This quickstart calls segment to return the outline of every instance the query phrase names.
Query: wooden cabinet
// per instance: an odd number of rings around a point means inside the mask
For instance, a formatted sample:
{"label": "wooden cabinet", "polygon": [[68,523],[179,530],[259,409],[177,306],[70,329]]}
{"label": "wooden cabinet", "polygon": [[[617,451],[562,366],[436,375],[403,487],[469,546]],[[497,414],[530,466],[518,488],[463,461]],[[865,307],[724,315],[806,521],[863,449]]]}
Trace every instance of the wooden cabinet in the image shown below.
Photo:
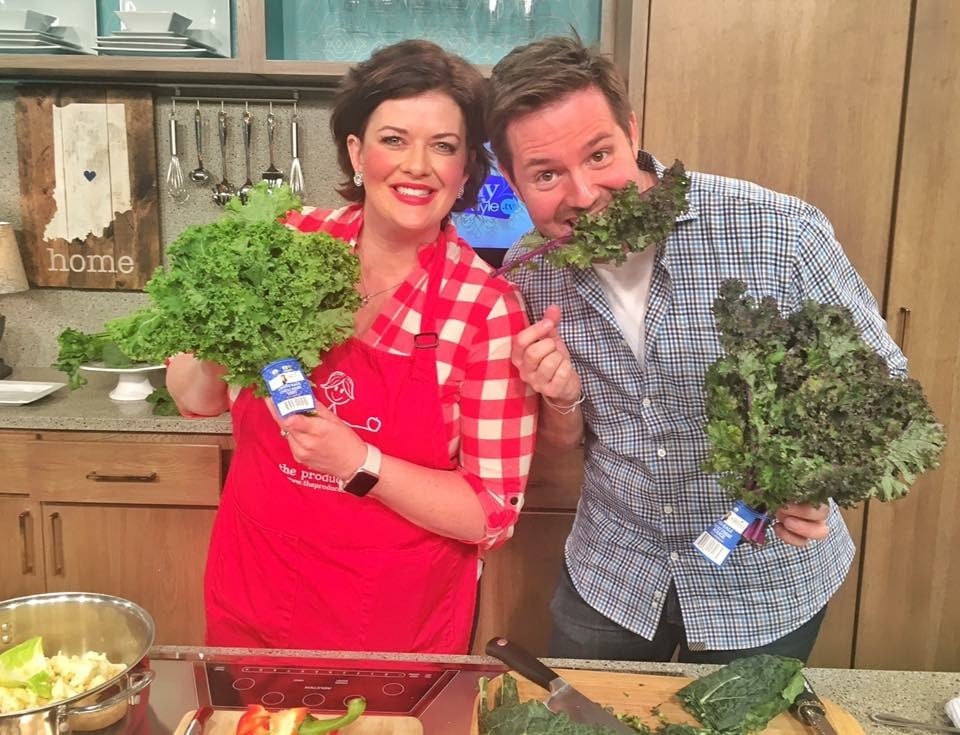
{"label": "wooden cabinet", "polygon": [[956,300],[956,285],[960,280],[960,250],[957,246],[957,196],[960,180],[960,4],[953,0],[918,0],[916,13],[904,127],[902,162],[898,192],[887,307],[914,377],[920,379],[939,419],[947,426],[948,443],[938,471],[922,476],[909,497],[891,504],[870,503],[864,539],[864,566],[854,664],[859,668],[960,670],[960,407],[960,312]]}
{"label": "wooden cabinet", "polygon": [[110,594],[132,600],[151,613],[156,623],[156,643],[161,644],[202,645],[204,613],[202,579],[208,542],[216,509],[200,507],[139,507],[117,504],[87,504],[43,503],[44,536],[48,539],[45,556],[47,591],[85,590]]}
{"label": "wooden cabinet", "polygon": [[31,501],[27,495],[0,495],[0,599],[6,599],[43,592],[45,588],[42,539],[39,525],[41,513],[39,504]]}
{"label": "wooden cabinet", "polygon": [[[808,1],[801,3],[712,2],[708,0],[653,0],[648,15],[634,22],[649,40],[643,67],[632,66],[631,96],[643,122],[642,146],[667,164],[678,157],[690,168],[746,179],[803,198],[824,210],[848,256],[880,302],[884,293],[898,161],[900,122],[910,30],[910,4],[895,0]],[[861,564],[858,554],[842,589],[832,600],[810,664],[818,666],[851,666]],[[843,513],[859,551],[864,512],[859,508]]]}
{"label": "wooden cabinet", "polygon": [[578,449],[561,453],[540,449],[534,458],[525,500],[525,506],[512,538],[504,545],[488,555],[480,585],[479,614],[472,653],[482,653],[487,641],[494,636],[503,635],[523,645],[536,655],[546,655],[551,623],[549,604],[562,569],[564,544],[571,528],[582,481],[582,451]]}
{"label": "wooden cabinet", "polygon": [[182,437],[167,435],[106,435],[50,432],[30,437],[10,438],[0,435],[0,456],[6,477],[0,487],[0,549],[3,553],[3,573],[0,577],[0,599],[46,591],[85,591],[116,595],[134,601],[149,611],[157,623],[157,644],[202,645],[204,632],[203,577],[208,541],[220,493],[225,440],[218,437]]}

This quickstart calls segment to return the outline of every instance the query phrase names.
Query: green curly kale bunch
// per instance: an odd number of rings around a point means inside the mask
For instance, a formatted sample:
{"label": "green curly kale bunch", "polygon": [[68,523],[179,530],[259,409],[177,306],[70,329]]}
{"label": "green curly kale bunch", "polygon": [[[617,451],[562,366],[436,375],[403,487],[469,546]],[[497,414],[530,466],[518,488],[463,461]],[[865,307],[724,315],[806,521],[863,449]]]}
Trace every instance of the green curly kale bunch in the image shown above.
{"label": "green curly kale bunch", "polygon": [[624,188],[614,192],[610,203],[601,211],[594,213],[583,212],[574,224],[571,234],[545,242],[535,234],[520,241],[529,251],[494,271],[494,277],[542,256],[549,262],[558,267],[572,266],[585,269],[596,263],[609,263],[622,264],[630,253],[643,251],[652,244],[663,242],[672,230],[677,217],[688,209],[686,195],[690,183],[681,161],[677,160],[663,175],[659,182],[645,192],[640,192],[635,182],[629,182]]}
{"label": "green curly kale bunch", "polygon": [[158,269],[145,288],[152,301],[148,307],[105,324],[106,336],[131,358],[157,363],[178,352],[191,352],[201,359],[216,362],[228,369],[224,381],[237,386],[254,386],[257,394],[266,394],[259,372],[268,363],[284,357],[296,357],[308,371],[319,364],[322,353],[348,338],[353,328],[353,315],[361,304],[355,285],[359,277],[359,262],[344,242],[324,233],[300,233],[281,224],[278,218],[291,209],[300,209],[300,200],[286,187],[270,191],[262,181],[252,189],[246,205],[235,198],[227,204],[225,214],[215,222],[188,228],[166,249],[167,267]]}
{"label": "green curly kale bunch", "polygon": [[916,380],[891,377],[885,363],[862,339],[848,309],[808,301],[795,313],[783,318],[771,297],[757,302],[745,296],[746,285],[737,280],[724,281],[713,309],[725,353],[705,373],[707,432],[710,446],[704,469],[715,474],[729,495],[759,509],[775,509],[792,502],[823,504],[830,498],[845,508],[871,498],[887,501],[904,496],[920,472],[937,467],[946,437]]}

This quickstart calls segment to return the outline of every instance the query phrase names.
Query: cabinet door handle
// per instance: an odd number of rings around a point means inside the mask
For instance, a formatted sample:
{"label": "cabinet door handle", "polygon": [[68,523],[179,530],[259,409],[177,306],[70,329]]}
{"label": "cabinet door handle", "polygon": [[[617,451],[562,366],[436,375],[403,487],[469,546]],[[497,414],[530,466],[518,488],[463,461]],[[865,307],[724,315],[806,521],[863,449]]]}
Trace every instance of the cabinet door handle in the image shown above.
{"label": "cabinet door handle", "polygon": [[142,483],[147,483],[156,481],[158,476],[156,472],[152,472],[146,475],[114,475],[100,474],[94,471],[87,474],[86,479],[97,482],[119,482]]}
{"label": "cabinet door handle", "polygon": [[911,312],[910,308],[904,307],[900,307],[898,312],[899,316],[899,320],[897,336],[897,343],[901,351],[905,353],[906,349],[906,341]]}
{"label": "cabinet door handle", "polygon": [[22,575],[29,575],[34,573],[33,537],[32,528],[32,519],[30,511],[23,511],[18,515],[19,523],[19,528],[22,545]]}
{"label": "cabinet door handle", "polygon": [[53,571],[55,575],[62,575],[64,571],[63,549],[62,528],[62,522],[60,514],[56,512],[50,515],[50,522],[52,534],[52,547]]}

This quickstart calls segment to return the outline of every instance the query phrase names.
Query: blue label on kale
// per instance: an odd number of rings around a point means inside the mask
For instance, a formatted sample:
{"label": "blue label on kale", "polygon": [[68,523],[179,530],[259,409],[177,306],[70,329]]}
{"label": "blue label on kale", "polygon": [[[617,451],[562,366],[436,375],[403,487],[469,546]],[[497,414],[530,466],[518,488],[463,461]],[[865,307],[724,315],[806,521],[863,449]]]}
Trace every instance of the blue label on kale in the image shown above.
{"label": "blue label on kale", "polygon": [[262,369],[261,374],[277,409],[282,418],[294,413],[307,413],[315,411],[316,405],[310,381],[299,362],[293,358],[285,358],[271,363]]}

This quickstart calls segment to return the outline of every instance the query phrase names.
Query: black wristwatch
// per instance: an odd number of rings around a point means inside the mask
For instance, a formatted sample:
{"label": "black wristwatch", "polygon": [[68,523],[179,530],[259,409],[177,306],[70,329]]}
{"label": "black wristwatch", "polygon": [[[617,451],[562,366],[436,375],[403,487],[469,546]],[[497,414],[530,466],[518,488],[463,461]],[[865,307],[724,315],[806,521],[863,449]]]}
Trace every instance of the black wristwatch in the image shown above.
{"label": "black wristwatch", "polygon": [[342,481],[343,490],[356,496],[363,497],[378,483],[382,459],[382,453],[378,448],[368,443],[366,456],[364,461],[358,469],[347,478]]}

